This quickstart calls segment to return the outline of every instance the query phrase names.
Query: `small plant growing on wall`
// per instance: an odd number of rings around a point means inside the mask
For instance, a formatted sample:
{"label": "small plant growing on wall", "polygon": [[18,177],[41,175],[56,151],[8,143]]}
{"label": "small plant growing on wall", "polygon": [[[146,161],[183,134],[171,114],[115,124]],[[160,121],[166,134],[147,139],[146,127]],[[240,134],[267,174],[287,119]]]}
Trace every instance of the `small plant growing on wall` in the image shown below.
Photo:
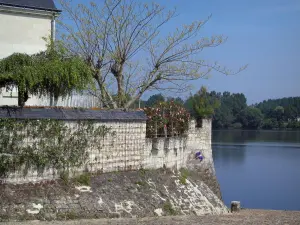
{"label": "small plant growing on wall", "polygon": [[103,126],[97,126],[91,121],[80,121],[68,124],[63,121],[46,119],[40,120],[27,120],[5,119],[0,119],[0,177],[7,177],[11,172],[18,171],[22,171],[25,177],[29,169],[37,170],[40,175],[45,169],[52,168],[61,171],[66,171],[72,167],[80,167],[85,163],[88,157],[88,148],[100,146],[102,138],[110,132],[110,128]]}
{"label": "small plant growing on wall", "polygon": [[144,109],[144,111],[148,117],[146,131],[146,136],[149,137],[165,136],[166,137],[183,135],[188,129],[189,120],[190,116],[186,109],[180,105],[177,104],[173,101],[169,102],[162,102],[153,107],[148,107]]}

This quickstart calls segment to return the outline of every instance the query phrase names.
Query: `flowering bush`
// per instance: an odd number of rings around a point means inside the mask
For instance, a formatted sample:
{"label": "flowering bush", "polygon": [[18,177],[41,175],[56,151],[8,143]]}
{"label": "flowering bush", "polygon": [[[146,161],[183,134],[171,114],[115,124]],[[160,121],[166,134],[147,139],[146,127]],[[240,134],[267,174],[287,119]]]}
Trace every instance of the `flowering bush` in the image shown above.
{"label": "flowering bush", "polygon": [[176,136],[184,134],[188,127],[189,120],[190,116],[188,112],[181,106],[172,101],[170,102],[162,102],[154,107],[150,107],[144,108],[144,112],[145,112],[148,118],[147,122],[146,135],[147,137],[168,136]]}

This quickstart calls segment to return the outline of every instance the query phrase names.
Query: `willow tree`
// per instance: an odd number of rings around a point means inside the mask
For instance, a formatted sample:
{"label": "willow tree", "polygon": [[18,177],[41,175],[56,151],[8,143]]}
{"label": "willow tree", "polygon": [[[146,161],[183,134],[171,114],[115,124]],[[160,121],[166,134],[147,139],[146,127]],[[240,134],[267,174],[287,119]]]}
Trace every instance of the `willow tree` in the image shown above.
{"label": "willow tree", "polygon": [[0,60],[0,88],[12,89],[17,87],[18,93],[18,106],[24,106],[30,95],[44,96],[48,97],[51,96],[57,101],[58,97],[60,96],[64,97],[71,94],[74,91],[81,91],[89,88],[92,81],[90,70],[86,65],[79,57],[66,55],[52,49],[34,55],[30,55],[17,53]]}
{"label": "willow tree", "polygon": [[17,86],[18,92],[18,105],[22,107],[28,99],[29,95],[32,91],[33,86],[38,78],[35,74],[35,70],[32,70],[34,64],[31,56],[24,54],[15,53],[8,57],[1,60],[0,63],[0,88],[5,88],[11,90]]}
{"label": "willow tree", "polygon": [[209,37],[200,37],[200,31],[209,19],[193,22],[188,25],[183,25],[167,35],[163,35],[164,26],[177,16],[176,11],[167,11],[165,7],[155,4],[145,4],[135,0],[108,0],[93,2],[86,1],[80,5],[70,0],[60,0],[64,12],[59,23],[60,39],[71,53],[82,57],[88,64],[99,89],[99,93],[94,93],[103,104],[115,108],[128,108],[146,92],[154,89],[158,90],[185,91],[189,88],[189,81],[205,77],[213,70],[226,74],[238,73],[243,67],[234,72],[220,66],[216,63],[208,63],[202,59],[200,54],[204,49],[218,46],[226,40],[222,35]]}

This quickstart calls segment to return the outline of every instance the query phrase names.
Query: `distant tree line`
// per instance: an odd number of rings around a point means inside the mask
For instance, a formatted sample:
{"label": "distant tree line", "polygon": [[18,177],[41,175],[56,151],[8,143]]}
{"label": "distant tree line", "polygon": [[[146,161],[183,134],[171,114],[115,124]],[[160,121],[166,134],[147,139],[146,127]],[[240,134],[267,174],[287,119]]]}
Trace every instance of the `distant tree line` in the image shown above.
{"label": "distant tree line", "polygon": [[152,107],[161,102],[168,102],[172,101],[180,105],[184,106],[197,121],[201,121],[202,118],[212,118],[213,120],[212,125],[214,129],[287,129],[285,128],[295,129],[300,128],[300,97],[293,97],[270,100],[266,100],[257,104],[247,106],[247,99],[243,93],[217,92],[214,91],[208,92],[206,88],[202,87],[196,94],[192,95],[187,99],[185,101],[179,97],[175,98],[169,97],[165,98],[162,94],[151,95],[148,100],[144,101],[141,100],[137,103],[135,103],[135,108],[139,104],[139,107]]}

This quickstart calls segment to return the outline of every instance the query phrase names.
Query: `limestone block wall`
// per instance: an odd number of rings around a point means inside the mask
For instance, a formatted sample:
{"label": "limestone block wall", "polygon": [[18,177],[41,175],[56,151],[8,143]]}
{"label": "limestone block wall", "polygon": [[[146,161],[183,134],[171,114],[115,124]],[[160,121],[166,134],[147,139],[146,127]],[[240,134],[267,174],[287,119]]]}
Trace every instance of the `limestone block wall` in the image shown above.
{"label": "limestone block wall", "polygon": [[143,154],[144,158],[144,168],[149,169],[156,169],[164,167],[171,168],[180,168],[185,166],[185,155],[188,151],[187,146],[187,137],[172,137],[168,138],[146,138],[146,146]]}
{"label": "limestone block wall", "polygon": [[196,125],[195,121],[191,121],[189,126],[188,145],[189,150],[192,154],[188,155],[185,156],[189,157],[186,159],[189,160],[193,159],[194,155],[193,154],[195,152],[200,151],[204,157],[204,159],[202,162],[203,166],[201,167],[210,169],[213,173],[215,172],[214,168],[211,143],[212,133],[211,135],[212,129],[212,120],[210,119],[203,119],[202,122],[202,127],[200,128],[196,127]]}
{"label": "limestone block wall", "polygon": [[170,168],[179,169],[183,167],[187,167],[189,162],[194,159],[196,152],[200,151],[204,157],[204,159],[201,163],[201,167],[204,169],[209,169],[214,173],[214,168],[212,155],[211,142],[211,119],[203,119],[202,127],[197,128],[194,120],[190,121],[189,129],[185,136],[180,137],[160,138],[146,138],[146,147],[144,153],[144,168],[160,168],[164,166]]}
{"label": "limestone block wall", "polygon": [[136,170],[142,167],[142,153],[145,147],[145,138],[146,122],[108,122],[100,124],[111,128],[111,131],[114,132],[114,135],[107,135],[100,141],[101,145],[93,148],[89,151],[89,162],[87,162],[87,170],[94,172],[99,171],[103,172],[120,171],[132,170]]}
{"label": "limestone block wall", "polygon": [[[85,171],[92,172],[99,172],[103,173],[107,172],[118,171],[137,170],[142,167],[143,157],[142,153],[143,153],[145,146],[145,138],[146,122],[135,122],[131,121],[129,122],[100,122],[95,125],[100,126],[104,125],[107,127],[111,128],[111,132],[104,137],[99,137],[98,144],[87,150],[88,150],[89,156],[85,164],[80,168],[70,168],[70,176],[82,173]],[[56,179],[60,177],[60,172],[50,168],[44,171],[40,176],[36,170],[29,170],[25,177],[21,171],[16,171],[10,174],[9,177],[5,179],[6,182],[13,183],[19,183],[36,182],[46,180]],[[76,122],[67,122],[69,127],[75,126]]]}
{"label": "limestone block wall", "polygon": [[[195,121],[191,121],[189,129],[186,134],[180,137],[156,138],[151,139],[146,137],[146,117],[139,111],[137,115],[138,119],[127,119],[131,117],[134,118],[130,112],[127,112],[114,114],[110,112],[101,112],[104,119],[95,120],[96,126],[105,126],[111,128],[110,132],[103,137],[99,137],[96,144],[87,149],[88,155],[88,159],[81,168],[70,168],[71,175],[79,174],[85,171],[92,172],[104,172],[136,170],[141,168],[150,169],[156,169],[164,167],[174,169],[179,169],[183,167],[188,167],[189,163],[194,160],[195,153],[200,150],[205,158],[200,164],[201,168],[210,168],[214,173],[211,145],[211,120],[203,120],[202,128],[195,128]],[[40,175],[34,170],[29,170],[25,177],[20,170],[10,174],[7,178],[1,180],[5,182],[18,183],[33,182],[52,179],[59,178],[59,172],[51,169],[45,171]],[[64,120],[69,127],[75,126],[77,122],[73,120]],[[120,116],[125,118],[117,120],[108,118],[109,114],[111,117]],[[65,110],[64,114],[64,118],[67,114]],[[28,112],[27,116],[32,115]],[[82,117],[87,116],[85,113]],[[36,117],[36,113],[32,116]],[[56,112],[56,115],[61,115]],[[89,113],[93,113],[91,110]]]}

